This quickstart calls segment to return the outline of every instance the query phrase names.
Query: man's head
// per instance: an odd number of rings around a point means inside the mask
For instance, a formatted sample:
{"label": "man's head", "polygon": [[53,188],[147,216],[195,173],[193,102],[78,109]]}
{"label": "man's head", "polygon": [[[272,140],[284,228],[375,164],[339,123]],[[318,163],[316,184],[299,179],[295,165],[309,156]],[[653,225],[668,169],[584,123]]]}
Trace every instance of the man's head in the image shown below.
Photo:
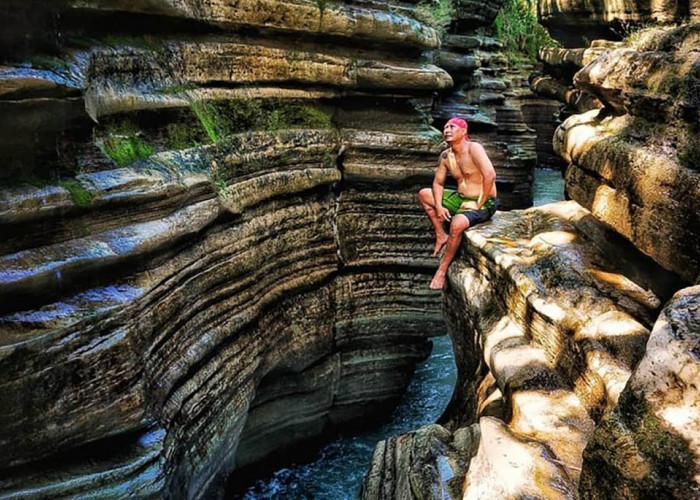
{"label": "man's head", "polygon": [[467,122],[463,119],[454,117],[446,122],[443,133],[446,141],[451,144],[456,142],[460,142],[465,137],[468,141],[467,128]]}

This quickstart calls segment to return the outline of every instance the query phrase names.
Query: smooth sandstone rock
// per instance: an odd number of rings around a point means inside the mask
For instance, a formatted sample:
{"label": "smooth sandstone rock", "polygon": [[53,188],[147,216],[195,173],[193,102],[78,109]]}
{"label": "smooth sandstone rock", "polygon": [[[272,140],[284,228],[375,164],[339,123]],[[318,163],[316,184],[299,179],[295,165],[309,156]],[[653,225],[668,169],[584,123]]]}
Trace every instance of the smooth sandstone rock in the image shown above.
{"label": "smooth sandstone rock", "polygon": [[425,47],[436,47],[438,43],[437,35],[433,29],[410,17],[389,11],[331,2],[322,5],[314,2],[299,2],[276,0],[265,0],[261,2],[246,0],[233,3],[222,0],[203,2],[195,0],[160,0],[156,2],[145,0],[119,0],[115,1],[97,0],[68,1],[68,7],[109,11],[150,14],[201,21],[210,24],[227,28],[251,27],[329,35],[358,39],[379,40]]}
{"label": "smooth sandstone rock", "polygon": [[700,409],[696,384],[699,371],[697,352],[700,341],[700,286],[680,290],[666,306],[652,330],[644,357],[631,378],[621,397],[619,406],[604,418],[585,451],[580,491],[581,498],[639,498],[652,495],[686,498],[700,495],[700,426]]}
{"label": "smooth sandstone rock", "polygon": [[[467,231],[460,259],[450,266],[444,302],[448,327],[453,340],[459,376],[453,397],[440,422],[454,438],[466,432],[475,437],[462,448],[436,454],[451,457],[452,485],[461,481],[457,495],[466,498],[577,498],[584,449],[594,433],[596,420],[616,406],[618,398],[643,355],[650,328],[663,299],[669,295],[666,278],[641,253],[626,250],[626,262],[618,258],[622,240],[575,202],[561,202],[523,211],[498,213],[491,222]],[[364,498],[399,498],[400,487],[412,478],[418,463],[435,463],[435,451],[416,450],[407,458],[403,443],[416,439],[408,433],[378,445],[363,491]],[[424,475],[419,483],[423,491],[442,492],[444,476]]]}
{"label": "smooth sandstone rock", "polygon": [[669,128],[662,134],[647,121],[626,116],[616,117],[594,110],[584,114],[572,116],[558,128],[555,138],[555,150],[570,163],[566,176],[567,192],[595,215],[631,241],[637,247],[667,269],[692,282],[700,269],[700,246],[694,229],[700,226],[697,219],[700,212],[697,204],[700,179],[698,172],[684,161],[684,151],[674,151],[666,146],[673,135],[675,129]]}

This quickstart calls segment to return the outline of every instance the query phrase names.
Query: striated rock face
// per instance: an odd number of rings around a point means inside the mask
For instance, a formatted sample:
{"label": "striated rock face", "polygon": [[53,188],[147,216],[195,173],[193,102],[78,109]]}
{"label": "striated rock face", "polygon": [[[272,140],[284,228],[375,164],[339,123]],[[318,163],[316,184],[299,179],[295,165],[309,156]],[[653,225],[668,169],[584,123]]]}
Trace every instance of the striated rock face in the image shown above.
{"label": "striated rock face", "polygon": [[614,39],[619,37],[619,33],[624,33],[639,24],[671,24],[685,22],[689,19],[697,18],[699,12],[697,0],[657,0],[650,2],[634,1],[625,3],[608,0],[598,0],[591,2],[576,0],[561,2],[550,0],[538,0],[538,16],[542,24],[546,26],[554,38],[562,42],[567,47],[581,47],[585,39],[592,40],[598,38]]}
{"label": "striated rock face", "polygon": [[649,339],[645,355],[621,396],[619,405],[602,420],[585,452],[580,491],[582,498],[640,498],[654,496],[680,498],[694,498],[700,495],[699,473],[700,418],[697,385],[699,367],[696,354],[700,345],[700,286],[680,290],[666,306],[656,323]]}
{"label": "striated rock face", "polygon": [[578,87],[596,95],[605,106],[603,110],[572,116],[559,128],[555,137],[555,149],[570,165],[567,171],[567,193],[666,268],[692,282],[700,271],[700,246],[695,228],[700,227],[698,197],[700,182],[697,153],[700,149],[696,128],[698,114],[697,59],[695,36],[697,25],[664,31],[652,30],[639,39],[636,46],[608,51],[591,62],[577,74],[574,81]]}
{"label": "striated rock face", "polygon": [[[349,423],[384,415],[405,390],[416,363],[428,356],[429,336],[445,331],[435,293],[426,288],[436,262],[429,258],[431,230],[413,194],[430,181],[441,144],[422,117],[431,104],[430,93],[453,85],[449,73],[420,59],[420,51],[437,46],[436,32],[414,18],[412,5],[394,9],[363,4],[259,2],[156,1],[31,3],[58,38],[30,32],[24,41],[30,58],[0,67],[0,146],[5,167],[0,175],[0,233],[0,284],[0,495],[57,497],[81,495],[195,497],[219,496],[229,473]],[[124,33],[103,33],[101,26],[123,26]]]}
{"label": "striated rock face", "polygon": [[507,209],[528,207],[532,205],[532,173],[537,160],[535,131],[527,125],[523,110],[526,101],[531,94],[521,72],[512,68],[502,51],[500,42],[488,37],[465,35],[447,35],[445,39],[445,47],[439,51],[438,63],[450,73],[455,83],[455,89],[443,95],[432,110],[437,124],[442,125],[453,115],[465,117],[469,124],[469,138],[483,144],[497,172],[497,187],[501,206]]}
{"label": "striated rock face", "polygon": [[[391,457],[375,455],[369,477],[385,476],[386,487],[398,491],[424,462],[449,464],[464,498],[574,498],[577,494],[584,448],[594,432],[596,420],[615,406],[633,370],[643,355],[649,332],[661,304],[678,283],[574,202],[561,202],[522,212],[498,213],[492,222],[467,231],[461,259],[450,267],[444,306],[458,365],[458,381],[453,398],[440,422],[449,432],[441,438],[442,449],[408,456],[398,448],[399,439]],[[455,439],[464,432],[479,438],[471,439],[468,452],[455,452]],[[443,472],[428,483],[439,489],[450,475]],[[401,463],[403,468],[391,473],[390,463]],[[402,498],[398,493],[386,498]]]}

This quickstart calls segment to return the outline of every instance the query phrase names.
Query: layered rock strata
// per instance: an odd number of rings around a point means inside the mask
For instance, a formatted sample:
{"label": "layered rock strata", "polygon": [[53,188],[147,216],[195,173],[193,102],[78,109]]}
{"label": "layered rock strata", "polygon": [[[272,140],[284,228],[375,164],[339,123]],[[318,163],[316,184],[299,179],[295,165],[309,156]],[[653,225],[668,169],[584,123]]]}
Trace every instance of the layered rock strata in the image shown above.
{"label": "layered rock strata", "polygon": [[697,24],[669,30],[649,30],[632,45],[605,52],[576,74],[574,81],[577,87],[595,95],[605,105],[604,109],[573,116],[563,123],[555,137],[555,148],[569,164],[566,175],[568,194],[667,269],[693,283],[700,270],[700,247],[697,230],[700,225],[698,199],[700,185],[697,124],[700,94],[698,90]]}
{"label": "layered rock strata", "polygon": [[607,0],[599,0],[588,2],[576,0],[561,2],[550,0],[540,0],[538,4],[538,16],[542,24],[546,26],[554,38],[568,47],[582,47],[585,39],[592,40],[599,38],[615,39],[634,30],[636,26],[648,24],[675,24],[699,19],[700,12],[696,0],[682,0],[643,2],[639,1],[623,3]]}
{"label": "layered rock strata", "polygon": [[[0,449],[0,494],[7,496],[78,496],[85,494],[190,497],[218,495],[230,471],[259,462],[270,454],[360,419],[384,414],[404,391],[416,363],[429,354],[429,336],[442,333],[443,325],[435,294],[426,288],[436,261],[429,258],[430,226],[412,194],[430,181],[441,143],[421,116],[431,104],[430,93],[453,84],[446,71],[420,60],[419,51],[437,46],[436,32],[414,18],[411,4],[395,9],[360,4],[163,2],[33,2],[58,24],[62,42],[48,54],[34,54],[31,64],[15,63],[0,69],[1,147],[7,153],[0,194],[0,230],[4,235],[0,260]],[[126,27],[120,36],[99,31],[105,25]],[[40,46],[28,35],[30,53]],[[396,45],[411,47],[395,56]]]}
{"label": "layered rock strata", "polygon": [[483,144],[497,172],[497,185],[500,202],[504,208],[524,208],[532,205],[532,173],[537,160],[535,131],[528,126],[523,113],[521,98],[525,90],[529,95],[521,74],[512,70],[499,42],[489,37],[470,35],[447,35],[445,39],[445,44],[439,53],[437,63],[449,72],[455,83],[455,90],[444,93],[433,109],[436,125],[443,125],[451,116],[462,116],[469,122],[469,138]]}
{"label": "layered rock strata", "polygon": [[[438,425],[378,446],[364,490],[366,498],[377,498],[377,482],[390,494],[381,498],[400,498],[408,483],[413,491],[449,491],[464,498],[576,498],[585,447],[602,415],[614,407],[641,357],[658,309],[674,288],[672,276],[664,275],[641,254],[623,246],[624,242],[575,202],[562,202],[528,210],[497,214],[492,223],[468,231],[461,260],[450,266],[448,287],[444,297],[448,327],[454,343],[459,375],[454,397]],[[412,453],[426,432],[439,442],[420,452]],[[627,259],[620,260],[621,247]]]}

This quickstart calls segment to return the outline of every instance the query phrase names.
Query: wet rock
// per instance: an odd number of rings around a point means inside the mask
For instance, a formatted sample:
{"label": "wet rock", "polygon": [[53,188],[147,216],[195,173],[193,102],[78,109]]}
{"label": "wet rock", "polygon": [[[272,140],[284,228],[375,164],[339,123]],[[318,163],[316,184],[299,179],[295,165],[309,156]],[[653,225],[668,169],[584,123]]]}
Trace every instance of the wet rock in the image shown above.
{"label": "wet rock", "polygon": [[390,499],[421,498],[453,498],[459,496],[459,477],[463,476],[467,463],[463,457],[468,455],[478,446],[479,436],[476,427],[461,429],[454,435],[442,426],[436,424],[423,427],[412,433],[390,438],[379,443],[375,449],[368,474],[363,482],[360,498],[365,499],[385,498]]}

